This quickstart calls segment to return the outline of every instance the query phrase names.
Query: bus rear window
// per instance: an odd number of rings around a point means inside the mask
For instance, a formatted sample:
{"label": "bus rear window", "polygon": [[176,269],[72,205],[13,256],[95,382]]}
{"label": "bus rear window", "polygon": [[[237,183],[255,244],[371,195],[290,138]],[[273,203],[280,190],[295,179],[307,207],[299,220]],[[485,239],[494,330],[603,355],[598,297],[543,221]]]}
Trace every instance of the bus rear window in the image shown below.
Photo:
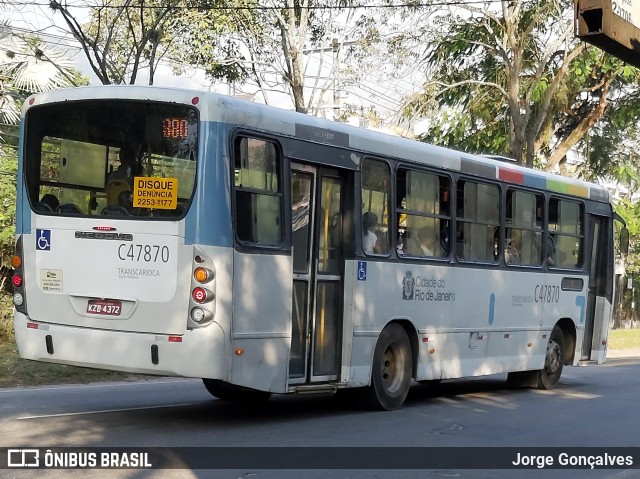
{"label": "bus rear window", "polygon": [[129,101],[92,100],[45,105],[33,108],[28,112],[26,121],[27,137],[25,168],[30,202],[35,212],[52,215],[109,216],[140,218],[178,218],[184,215],[189,206],[194,188],[196,171],[198,116],[194,108],[179,105]]}

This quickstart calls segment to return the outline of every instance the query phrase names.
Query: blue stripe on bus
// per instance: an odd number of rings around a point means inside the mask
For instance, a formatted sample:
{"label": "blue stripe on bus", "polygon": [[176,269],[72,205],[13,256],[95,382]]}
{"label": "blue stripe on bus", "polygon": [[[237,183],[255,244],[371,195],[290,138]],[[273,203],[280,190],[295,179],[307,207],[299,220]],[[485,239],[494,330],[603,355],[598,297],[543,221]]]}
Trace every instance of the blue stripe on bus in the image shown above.
{"label": "blue stripe on bus", "polygon": [[230,175],[228,162],[230,157],[228,141],[230,126],[212,122],[202,124],[199,148],[199,160],[196,189],[193,202],[185,220],[185,244],[200,244],[214,246],[232,246],[231,208]]}
{"label": "blue stripe on bus", "polygon": [[524,177],[524,185],[529,187],[542,189],[545,190],[547,189],[547,179],[544,177],[538,175],[526,173]]}
{"label": "blue stripe on bus", "polygon": [[495,293],[491,293],[490,297],[489,306],[489,310],[488,325],[492,325],[494,321],[495,303]]}
{"label": "blue stripe on bus", "polygon": [[[27,199],[24,180],[20,181],[23,177],[23,166],[22,161],[18,161],[17,179],[18,179],[16,191],[17,189],[16,204],[18,206],[16,209],[15,234],[23,234],[31,230],[31,211],[29,202],[25,200]],[[24,134],[25,122],[21,120],[19,131],[19,138],[23,140]],[[23,141],[19,141],[18,157],[19,159],[23,158]]]}
{"label": "blue stripe on bus", "polygon": [[584,322],[585,318],[585,309],[586,301],[584,296],[577,296],[575,300],[575,302],[576,306],[580,307],[580,318],[579,322],[582,324]]}

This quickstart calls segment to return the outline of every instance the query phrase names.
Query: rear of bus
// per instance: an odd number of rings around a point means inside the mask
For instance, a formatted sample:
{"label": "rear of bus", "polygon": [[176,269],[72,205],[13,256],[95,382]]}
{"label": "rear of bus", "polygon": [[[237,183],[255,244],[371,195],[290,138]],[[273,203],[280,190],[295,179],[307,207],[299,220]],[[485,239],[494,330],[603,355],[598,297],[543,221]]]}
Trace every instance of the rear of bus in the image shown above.
{"label": "rear of bus", "polygon": [[[196,98],[186,92],[120,87],[65,90],[32,97],[24,107],[19,164],[14,285],[15,332],[21,358],[143,373],[217,377],[211,365],[222,363],[213,356],[225,346],[220,328],[210,327],[214,312],[211,300],[213,268],[210,257],[185,243],[185,226],[193,201],[200,159],[199,132],[200,121]],[[127,166],[122,164],[125,153],[131,157]]]}

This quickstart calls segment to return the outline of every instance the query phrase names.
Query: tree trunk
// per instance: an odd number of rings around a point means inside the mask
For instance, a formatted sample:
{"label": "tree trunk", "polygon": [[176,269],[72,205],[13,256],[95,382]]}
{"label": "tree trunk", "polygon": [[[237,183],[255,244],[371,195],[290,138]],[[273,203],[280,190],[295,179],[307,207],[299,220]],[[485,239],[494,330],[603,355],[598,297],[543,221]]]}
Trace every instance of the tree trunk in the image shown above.
{"label": "tree trunk", "polygon": [[574,129],[564,138],[560,142],[550,157],[545,167],[545,171],[550,171],[567,155],[568,151],[584,137],[589,130],[603,115],[608,104],[607,97],[612,77],[611,72],[607,72],[600,92],[600,96],[598,104],[586,117],[582,119]]}

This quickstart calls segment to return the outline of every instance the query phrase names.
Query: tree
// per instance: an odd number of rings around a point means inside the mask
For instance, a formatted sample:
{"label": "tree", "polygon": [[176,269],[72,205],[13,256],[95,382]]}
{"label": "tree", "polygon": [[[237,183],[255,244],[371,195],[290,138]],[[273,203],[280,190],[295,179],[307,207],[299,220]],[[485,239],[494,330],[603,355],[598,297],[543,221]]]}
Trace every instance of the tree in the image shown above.
{"label": "tree", "polygon": [[42,42],[38,37],[19,35],[13,32],[8,22],[2,22],[0,26],[0,258],[2,265],[2,284],[4,285],[10,257],[14,246],[14,233],[17,161],[17,128],[11,125],[18,124],[22,100],[29,94],[79,84],[82,80],[78,73],[73,69],[72,62],[54,47]]}
{"label": "tree", "polygon": [[548,170],[553,169],[605,113],[612,87],[618,90],[639,80],[638,71],[616,59],[574,39],[573,24],[573,11],[570,4],[562,0],[543,2],[533,0],[501,1],[501,10],[464,5],[443,19],[443,33],[426,57],[429,80],[425,85],[425,91],[410,100],[406,112],[409,116],[421,115],[435,103],[445,112],[441,121],[433,121],[425,139],[480,153],[493,153],[513,157],[517,162],[531,167],[537,159]]}
{"label": "tree", "polygon": [[66,58],[57,48],[42,42],[38,37],[19,35],[13,32],[8,22],[2,22],[0,26],[0,122],[4,124],[15,124],[19,119],[19,98],[25,93],[44,91],[74,85],[77,79],[74,75],[72,62]]}
{"label": "tree", "polygon": [[156,0],[152,1],[134,0],[104,0],[97,6],[92,7],[90,21],[85,25],[81,24],[71,12],[66,0],[61,3],[56,0],[52,0],[50,7],[62,16],[71,33],[80,44],[93,71],[102,84],[134,84],[142,67],[149,70],[148,84],[153,84],[156,70],[166,51],[166,45],[170,43],[173,32],[167,28],[171,23],[172,18],[185,6],[182,0]]}
{"label": "tree", "polygon": [[[178,42],[190,65],[202,66],[212,79],[226,79],[233,83],[249,82],[255,84],[265,103],[270,103],[270,92],[288,92],[296,111],[317,113],[324,95],[330,90],[336,91],[336,80],[340,66],[339,56],[350,53],[343,46],[350,33],[346,27],[353,15],[353,2],[346,3],[339,0],[328,0],[321,3],[314,0],[237,0],[237,4],[229,3],[226,9],[215,3],[200,4],[199,10],[191,12],[193,20],[189,24],[198,26],[194,29],[190,29]],[[221,15],[234,27],[223,29],[218,20]]]}

